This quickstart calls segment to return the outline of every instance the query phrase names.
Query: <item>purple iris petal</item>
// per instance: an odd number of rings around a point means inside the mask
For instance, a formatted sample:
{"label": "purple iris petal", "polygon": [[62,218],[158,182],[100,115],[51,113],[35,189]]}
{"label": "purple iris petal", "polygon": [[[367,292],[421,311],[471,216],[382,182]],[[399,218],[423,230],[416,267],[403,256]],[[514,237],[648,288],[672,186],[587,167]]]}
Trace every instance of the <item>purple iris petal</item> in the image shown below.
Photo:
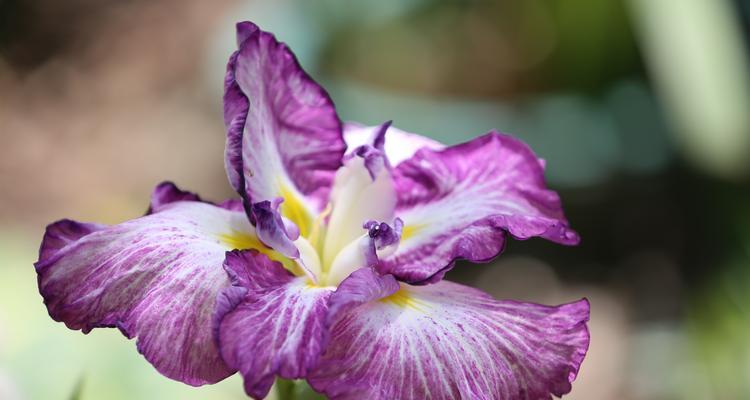
{"label": "purple iris petal", "polygon": [[278,210],[280,202],[274,199],[274,202],[266,201],[259,202],[252,205],[251,210],[259,239],[266,245],[290,258],[299,258],[299,251],[293,242],[299,235],[299,230],[290,231],[284,221]]}
{"label": "purple iris petal", "polygon": [[200,197],[195,193],[179,189],[173,182],[165,181],[155,187],[152,193],[150,205],[147,214],[151,214],[159,211],[168,204],[178,201],[202,201]]}
{"label": "purple iris petal", "polygon": [[75,223],[71,221],[62,221],[48,227],[36,267],[40,290],[51,317],[66,324],[70,328],[87,332],[98,327],[117,327],[129,338],[137,337],[137,348],[163,375],[193,385],[218,382],[233,371],[222,360],[213,339],[212,319],[217,293],[231,284],[222,266],[227,246],[220,243],[219,236],[237,230],[252,230],[243,213],[231,211],[205,203],[192,201],[178,201],[159,212],[114,226]]}
{"label": "purple iris petal", "polygon": [[384,298],[391,295],[399,290],[399,284],[392,275],[381,275],[372,268],[365,268],[357,269],[341,282],[329,301],[329,311],[327,319],[328,325],[332,325],[339,316],[357,306]]}
{"label": "purple iris petal", "polygon": [[306,196],[320,209],[324,206],[335,170],[340,166],[345,147],[341,125],[332,101],[326,92],[305,73],[288,47],[277,41],[273,35],[248,22],[237,24],[239,50],[230,57],[225,83],[224,109],[227,143],[225,162],[229,179],[233,187],[252,202],[270,200],[280,195],[278,183],[289,184]]}
{"label": "purple iris petal", "polygon": [[107,225],[92,223],[83,223],[67,219],[63,219],[47,226],[46,231],[39,250],[39,261],[49,259],[58,251],[68,245],[74,243],[83,237],[96,231],[106,229]]}
{"label": "purple iris petal", "polygon": [[392,273],[400,279],[412,283],[435,281],[458,259],[485,261],[492,259],[503,250],[506,231],[520,240],[538,236],[563,244],[577,244],[580,238],[569,226],[564,216],[558,195],[546,188],[543,168],[536,156],[524,143],[512,137],[493,132],[468,142],[438,151],[424,148],[395,168],[393,173],[399,198],[396,213],[405,223],[404,236],[397,252],[383,262],[383,272]]}
{"label": "purple iris petal", "polygon": [[509,301],[497,301],[481,291],[444,281],[436,284],[416,287],[410,285],[379,301],[357,301],[374,297],[369,293],[352,296],[358,306],[346,308],[335,316],[330,335],[330,341],[318,365],[308,376],[310,385],[333,399],[520,399],[547,399],[568,393],[588,347],[589,337],[586,325],[589,315],[589,306],[586,300],[555,307]]}
{"label": "purple iris petal", "polygon": [[222,355],[227,364],[239,370],[244,378],[244,386],[248,395],[261,400],[267,395],[273,383],[275,374],[287,379],[304,378],[308,370],[314,366],[323,348],[328,299],[333,291],[308,286],[306,278],[293,276],[279,264],[270,261],[266,256],[254,251],[234,251],[226,256],[225,268],[233,278],[234,288],[225,290],[220,301],[224,306],[215,320],[219,322],[218,339]]}
{"label": "purple iris petal", "polygon": [[[249,104],[248,100],[242,92],[235,78],[235,71],[236,63],[239,52],[235,52],[230,58],[227,67],[224,86],[225,90],[223,101],[224,105],[224,123],[227,134],[226,140],[224,160],[225,168],[231,186],[239,193],[244,196],[244,177],[242,157],[242,138],[248,110]],[[241,46],[244,39],[240,40],[240,27],[238,24],[238,46]]]}
{"label": "purple iris petal", "polygon": [[[180,201],[191,201],[204,202],[210,204],[216,204],[211,202],[203,200],[199,195],[193,192],[183,190],[176,186],[173,182],[166,181],[157,185],[152,192],[150,204],[146,215],[161,211],[171,204]],[[242,211],[243,208],[241,199],[227,199],[215,205],[233,211]]]}

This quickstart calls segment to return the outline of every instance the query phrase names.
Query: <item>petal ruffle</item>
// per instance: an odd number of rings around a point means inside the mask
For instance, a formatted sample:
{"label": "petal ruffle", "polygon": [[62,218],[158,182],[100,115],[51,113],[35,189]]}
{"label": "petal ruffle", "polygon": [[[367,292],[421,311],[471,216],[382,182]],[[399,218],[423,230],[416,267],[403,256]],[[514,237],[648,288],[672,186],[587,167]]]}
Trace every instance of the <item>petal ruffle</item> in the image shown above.
{"label": "petal ruffle", "polygon": [[548,399],[568,393],[588,347],[589,337],[586,322],[589,317],[589,306],[586,300],[555,307],[509,301],[496,301],[483,292],[450,282],[443,281],[433,285],[421,286],[404,286],[397,292],[383,299],[346,310],[339,315],[331,328],[330,342],[318,365],[307,377],[312,387],[327,394],[332,399],[471,399]]}
{"label": "petal ruffle", "polygon": [[440,150],[423,149],[394,169],[394,177],[399,196],[396,214],[403,220],[405,225],[399,249],[381,265],[381,272],[391,273],[401,280],[411,283],[422,283],[439,280],[456,259],[467,259],[473,261],[487,261],[498,255],[503,249],[506,231],[518,239],[540,236],[558,243],[577,244],[580,238],[569,226],[564,216],[558,194],[546,188],[542,163],[524,143],[512,137],[492,132],[468,142]]}
{"label": "petal ruffle", "polygon": [[199,195],[193,192],[183,190],[177,187],[173,182],[166,181],[157,185],[154,189],[152,193],[150,204],[147,214],[151,214],[159,211],[169,204],[179,201],[202,201]]}
{"label": "petal ruffle", "polygon": [[[180,201],[193,201],[204,202],[210,204],[216,204],[202,199],[199,195],[193,192],[183,190],[178,187],[172,182],[168,181],[164,181],[156,186],[152,192],[149,208],[146,214],[151,214],[160,211],[172,203]],[[243,211],[242,199],[236,198],[234,199],[227,199],[216,205],[222,208],[233,211]]]}
{"label": "petal ruffle", "polygon": [[83,223],[67,219],[64,219],[48,225],[39,251],[39,260],[49,259],[55,253],[66,246],[93,232],[107,228],[107,225],[92,223]]}
{"label": "petal ruffle", "polygon": [[137,337],[138,349],[163,375],[192,385],[218,382],[233,372],[222,360],[213,339],[212,320],[217,294],[231,283],[222,267],[225,253],[237,243],[227,238],[243,237],[248,244],[253,231],[243,212],[231,211],[202,202],[178,201],[160,208],[159,212],[114,226],[93,225],[62,221],[49,226],[40,253],[40,259],[35,265],[38,275],[39,288],[51,317],[72,329],[81,329],[85,334],[97,327],[117,327],[129,338]]}
{"label": "petal ruffle", "polygon": [[[395,166],[404,161],[410,158],[420,149],[425,147],[436,150],[442,149],[446,146],[430,138],[416,134],[405,132],[388,124],[385,134],[385,138],[384,151],[391,165]],[[347,153],[363,145],[375,145],[375,140],[382,129],[384,125],[372,126],[364,126],[358,123],[352,122],[348,122],[344,124],[344,136],[347,146]]]}
{"label": "petal ruffle", "polygon": [[371,268],[367,267],[356,270],[343,280],[331,297],[329,303],[329,312],[327,320],[329,326],[334,323],[338,316],[360,305],[381,299],[395,293],[399,290],[400,285],[392,275],[381,275]]}
{"label": "petal ruffle", "polygon": [[225,267],[235,285],[224,291],[219,299],[220,306],[217,310],[218,331],[217,336],[223,358],[232,367],[239,370],[244,378],[244,387],[248,395],[260,399],[267,395],[273,383],[275,374],[287,379],[303,378],[317,361],[324,345],[326,315],[332,290],[308,285],[306,277],[295,277],[277,263],[270,261],[266,256],[254,251],[235,251],[227,255]]}
{"label": "petal ruffle", "polygon": [[327,93],[305,73],[288,47],[277,41],[273,35],[248,22],[237,24],[239,50],[230,58],[225,83],[224,107],[227,142],[225,163],[231,185],[252,203],[283,197],[285,201],[282,205],[282,214],[300,226],[303,236],[307,234],[305,227],[311,217],[307,215],[321,210],[325,204],[335,170],[340,166],[345,147],[341,124],[331,100]]}

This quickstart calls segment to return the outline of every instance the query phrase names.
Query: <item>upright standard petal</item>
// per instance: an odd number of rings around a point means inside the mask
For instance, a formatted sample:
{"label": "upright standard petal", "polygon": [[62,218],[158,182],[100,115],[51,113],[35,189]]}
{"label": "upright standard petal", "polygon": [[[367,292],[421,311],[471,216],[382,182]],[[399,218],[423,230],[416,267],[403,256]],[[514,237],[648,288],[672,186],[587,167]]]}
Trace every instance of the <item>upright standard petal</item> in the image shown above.
{"label": "upright standard petal", "polygon": [[569,226],[564,216],[558,195],[546,188],[542,163],[524,143],[512,137],[492,132],[471,141],[441,150],[423,149],[393,170],[399,197],[396,213],[404,222],[402,240],[396,253],[384,261],[381,272],[388,272],[409,283],[421,283],[438,280],[457,258],[474,261],[489,261],[503,250],[506,231],[520,240],[538,236],[563,244],[577,244],[580,238]]}
{"label": "upright standard petal", "polygon": [[309,285],[306,277],[295,277],[277,263],[271,262],[266,256],[254,251],[236,251],[227,255],[225,266],[232,279],[234,286],[224,291],[218,302],[222,305],[217,311],[216,319],[218,326],[217,336],[223,358],[231,367],[239,370],[243,377],[245,390],[249,396],[259,399],[263,398],[268,394],[276,374],[289,380],[305,377],[309,369],[316,363],[323,348],[328,299],[333,290]]}
{"label": "upright standard petal", "polygon": [[[555,307],[509,301],[496,301],[483,292],[457,284],[444,281],[428,286],[404,286],[398,291],[378,301],[363,302],[358,300],[374,297],[372,290],[354,297],[353,301],[362,305],[352,308],[344,308],[336,317],[331,328],[330,342],[318,365],[307,378],[312,387],[327,394],[331,399],[413,400],[430,398],[438,400],[469,399],[539,400],[567,394],[588,348],[589,336],[586,325],[589,315],[589,306],[586,300]],[[361,270],[351,275],[353,279]],[[335,293],[330,302],[335,303]]]}
{"label": "upright standard petal", "polygon": [[293,54],[286,45],[277,41],[273,35],[248,22],[238,24],[239,50],[230,58],[225,84],[225,123],[227,131],[226,165],[230,184],[252,203],[283,197],[285,201],[281,207],[282,214],[297,224],[303,236],[308,235],[313,214],[324,208],[334,171],[340,166],[345,147],[340,121],[329,95],[303,71]]}
{"label": "upright standard petal", "polygon": [[69,328],[88,332],[97,327],[118,327],[128,339],[137,337],[137,348],[160,372],[168,377],[193,385],[217,382],[234,372],[223,361],[213,340],[212,319],[217,294],[231,283],[222,267],[226,251],[236,247],[251,247],[259,243],[243,212],[232,211],[201,202],[178,201],[161,207],[159,212],[114,226],[108,226],[61,221],[48,227],[36,267],[40,292],[52,318],[65,323]]}

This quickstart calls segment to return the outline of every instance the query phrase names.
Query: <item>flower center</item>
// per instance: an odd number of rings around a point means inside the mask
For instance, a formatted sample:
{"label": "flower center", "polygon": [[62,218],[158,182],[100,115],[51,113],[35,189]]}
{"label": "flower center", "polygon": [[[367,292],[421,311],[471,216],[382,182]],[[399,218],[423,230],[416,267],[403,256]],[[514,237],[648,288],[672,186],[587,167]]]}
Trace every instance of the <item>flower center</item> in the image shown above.
{"label": "flower center", "polygon": [[[282,215],[292,221],[305,227],[300,227],[300,237],[294,241],[300,252],[299,262],[314,275],[314,283],[319,286],[336,286],[352,272],[358,268],[375,265],[378,257],[394,251],[401,233],[402,225],[400,220],[394,220],[394,213],[396,202],[396,193],[384,155],[380,151],[368,146],[362,146],[350,154],[335,176],[327,208],[313,220],[309,218],[298,219],[303,213],[290,211],[299,209],[300,202],[291,195],[285,194],[281,209]],[[288,202],[291,206],[284,208],[283,204]]]}

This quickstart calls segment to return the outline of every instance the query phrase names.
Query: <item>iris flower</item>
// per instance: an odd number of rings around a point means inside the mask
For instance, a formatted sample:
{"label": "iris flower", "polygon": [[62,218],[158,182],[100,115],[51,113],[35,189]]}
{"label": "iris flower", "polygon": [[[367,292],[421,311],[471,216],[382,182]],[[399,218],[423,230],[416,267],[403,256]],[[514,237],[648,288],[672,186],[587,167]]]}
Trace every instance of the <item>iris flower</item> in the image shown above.
{"label": "iris flower", "polygon": [[128,338],[135,338],[138,351],[163,375],[194,386],[215,383],[239,371],[248,395],[260,399],[268,393],[275,378],[306,379],[312,388],[334,399],[546,399],[568,393],[587,351],[589,306],[585,299],[554,307],[494,298],[478,290],[442,279],[458,259],[485,263],[502,252],[507,235],[520,239],[539,237],[571,246],[580,240],[563,215],[558,194],[545,188],[543,163],[523,142],[495,131],[453,147],[385,125],[371,127],[341,123],[329,95],[304,72],[287,46],[249,22],[237,25],[238,50],[230,57],[225,81],[224,118],[227,131],[225,165],[229,181],[240,197],[215,204],[165,182],[154,190],[147,215],[113,226],[62,220],[47,226],[36,267],[40,292],[52,318],[85,333],[99,327],[116,327]]}

